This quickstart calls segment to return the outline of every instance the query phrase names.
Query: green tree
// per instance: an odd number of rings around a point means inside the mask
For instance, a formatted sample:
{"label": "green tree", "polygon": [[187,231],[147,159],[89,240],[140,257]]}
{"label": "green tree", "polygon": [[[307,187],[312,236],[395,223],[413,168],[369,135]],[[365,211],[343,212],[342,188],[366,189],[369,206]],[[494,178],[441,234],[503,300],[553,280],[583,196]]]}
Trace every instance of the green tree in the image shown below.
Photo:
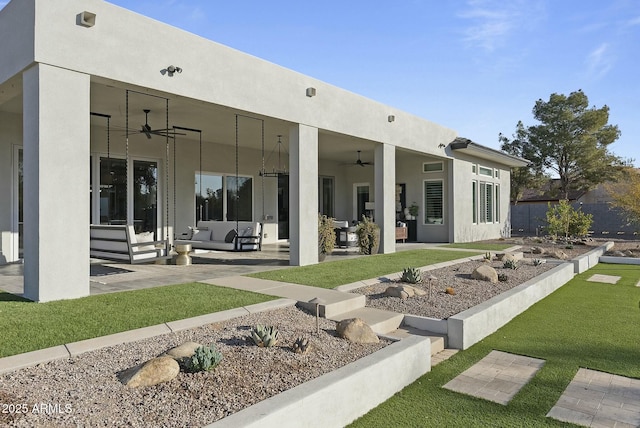
{"label": "green tree", "polygon": [[[510,199],[515,205],[522,197],[525,189],[540,188],[546,179],[546,178],[540,171],[535,169],[530,166],[513,168],[511,172]],[[498,134],[502,150],[512,155],[520,157],[529,160],[535,155],[531,152],[531,146],[527,143],[527,132],[520,120],[516,127],[516,131],[510,140],[502,134]]]}
{"label": "green tree", "polygon": [[609,109],[606,105],[600,108],[589,107],[587,96],[580,90],[567,95],[552,93],[548,101],[538,100],[533,109],[533,116],[541,124],[525,127],[519,121],[513,141],[501,136],[502,149],[510,153],[519,155],[531,161],[529,177],[539,177],[543,175],[559,177],[560,182],[558,199],[567,199],[570,190],[586,191],[606,181],[616,180],[625,161],[610,152],[607,147],[619,138],[620,132],[617,125],[608,124],[609,116]]}
{"label": "green tree", "polygon": [[624,178],[617,183],[609,183],[605,185],[605,189],[612,198],[611,206],[621,209],[627,217],[627,220],[638,228],[640,228],[640,170],[630,167],[624,169]]}

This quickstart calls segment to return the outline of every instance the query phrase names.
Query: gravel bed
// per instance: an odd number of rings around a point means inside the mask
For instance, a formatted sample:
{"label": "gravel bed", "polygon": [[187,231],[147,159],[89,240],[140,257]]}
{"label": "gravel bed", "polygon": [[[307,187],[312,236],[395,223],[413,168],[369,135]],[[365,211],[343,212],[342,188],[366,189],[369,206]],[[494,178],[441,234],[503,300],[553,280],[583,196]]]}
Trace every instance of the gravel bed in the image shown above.
{"label": "gravel bed", "polygon": [[[445,319],[472,307],[527,281],[532,278],[558,265],[550,263],[534,266],[532,260],[525,258],[519,262],[518,270],[503,268],[503,262],[493,261],[489,264],[499,273],[507,274],[507,281],[495,283],[471,279],[471,274],[476,267],[489,262],[479,261],[464,262],[451,267],[431,270],[426,274],[436,276],[436,280],[422,282],[413,286],[428,292],[423,296],[416,296],[403,300],[399,298],[385,296],[384,293],[388,286],[403,284],[399,282],[385,282],[352,290],[353,293],[363,294],[367,296],[367,306],[401,313],[441,319]],[[447,287],[452,287],[456,294],[452,295],[445,292]]]}
{"label": "gravel bed", "polygon": [[[317,336],[315,317],[297,308],[292,307],[239,317],[228,321],[90,352],[68,359],[50,362],[0,375],[0,404],[8,409],[0,414],[0,426],[32,427],[107,426],[149,427],[202,426],[213,422],[274,395],[341,367],[380,349],[390,343],[385,341],[370,345],[354,344],[335,336],[335,322],[320,319],[321,334]],[[133,389],[122,385],[116,378],[118,372],[146,361],[186,341],[193,341],[203,344],[214,343],[223,355],[223,361],[214,371],[197,373],[181,373],[172,381],[152,387]],[[280,333],[280,342],[274,348],[260,348],[246,341],[251,328],[258,323],[277,326]],[[305,355],[295,353],[289,348],[299,335],[309,338],[313,348]],[[18,406],[27,413],[17,415],[14,409]],[[38,411],[43,404],[46,408],[44,412],[34,412],[34,405]]]}

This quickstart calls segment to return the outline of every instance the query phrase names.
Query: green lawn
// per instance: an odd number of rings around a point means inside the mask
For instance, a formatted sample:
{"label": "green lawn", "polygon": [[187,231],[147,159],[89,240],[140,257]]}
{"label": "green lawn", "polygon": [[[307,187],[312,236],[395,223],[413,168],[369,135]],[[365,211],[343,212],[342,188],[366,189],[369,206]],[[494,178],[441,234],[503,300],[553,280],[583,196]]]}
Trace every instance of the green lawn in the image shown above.
{"label": "green lawn", "polygon": [[[640,323],[640,287],[635,286],[640,279],[640,266],[600,264],[587,272],[577,276],[566,285],[519,316],[491,336],[433,368],[433,370],[354,423],[354,427],[403,426],[410,427],[510,427],[569,426],[544,417],[556,402],[579,368],[582,367],[640,379],[638,327]],[[440,387],[481,359],[493,349],[544,359],[545,365],[508,405],[504,406],[443,389]],[[624,277],[615,285],[587,282],[586,278],[596,273],[614,275]]]}
{"label": "green lawn", "polygon": [[454,243],[442,245],[441,248],[460,248],[473,250],[494,251],[502,251],[515,245],[511,244],[485,243],[479,242],[473,242],[469,243]]}
{"label": "green lawn", "polygon": [[382,254],[338,261],[326,262],[308,266],[288,268],[251,274],[247,276],[259,278],[313,286],[324,288],[333,288],[337,286],[401,271],[407,267],[420,267],[442,262],[478,255],[478,252],[470,252],[439,250],[428,249],[430,250],[415,250],[398,252],[390,254]]}
{"label": "green lawn", "polygon": [[0,357],[12,355],[100,336],[244,306],[275,299],[273,297],[199,283],[191,283],[93,296],[72,300],[67,300],[44,303],[34,303],[5,292],[0,292],[0,329],[2,336],[0,343]]}

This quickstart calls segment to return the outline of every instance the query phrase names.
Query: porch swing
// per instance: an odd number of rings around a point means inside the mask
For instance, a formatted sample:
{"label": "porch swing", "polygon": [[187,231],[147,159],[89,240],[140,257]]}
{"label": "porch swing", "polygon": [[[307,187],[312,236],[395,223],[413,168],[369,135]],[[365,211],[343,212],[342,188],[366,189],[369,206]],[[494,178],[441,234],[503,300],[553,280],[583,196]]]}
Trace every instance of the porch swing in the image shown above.
{"label": "porch swing", "polygon": [[[168,221],[169,207],[168,191],[166,195],[166,213],[163,224],[164,240],[154,240],[151,234],[137,234],[133,224],[90,224],[90,257],[133,264],[154,262],[171,258],[170,254]],[[125,183],[128,183],[129,157],[129,96],[130,90],[126,90],[126,123],[125,172]],[[168,99],[164,97],[166,108],[167,128],[163,135],[156,130],[153,134],[164,136],[166,141],[166,186],[168,190],[169,180],[169,140],[171,136],[168,130]],[[99,113],[91,113],[92,115],[106,118],[107,124],[107,168],[108,174],[112,175],[110,152],[110,115]],[[110,223],[108,213],[106,222]],[[148,96],[152,95],[139,93]],[[149,137],[148,132],[144,133]]]}
{"label": "porch swing", "polygon": [[[261,251],[262,247],[263,226],[262,222],[246,221],[240,220],[239,207],[240,203],[239,148],[239,117],[245,117],[255,120],[261,120],[236,114],[235,121],[236,128],[235,137],[235,183],[236,187],[233,217],[232,221],[215,221],[203,220],[203,207],[201,202],[199,205],[200,219],[192,230],[189,239],[180,239],[175,241],[176,245],[190,244],[193,249],[233,251]],[[198,132],[200,136],[199,157],[199,196],[203,196],[202,189],[203,178],[202,171],[202,134],[200,130],[175,126],[174,130]],[[264,141],[264,124],[262,120],[262,140]],[[263,218],[264,216],[264,183],[262,196],[263,202]],[[175,191],[175,172],[174,174],[174,195]]]}

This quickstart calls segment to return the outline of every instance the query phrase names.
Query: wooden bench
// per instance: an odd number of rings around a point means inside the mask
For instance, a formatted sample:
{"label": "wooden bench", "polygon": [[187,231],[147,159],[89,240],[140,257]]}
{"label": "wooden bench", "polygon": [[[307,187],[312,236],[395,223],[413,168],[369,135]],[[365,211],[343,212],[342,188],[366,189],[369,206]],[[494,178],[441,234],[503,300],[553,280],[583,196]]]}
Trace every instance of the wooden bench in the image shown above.
{"label": "wooden bench", "polygon": [[156,241],[147,239],[141,240],[135,233],[132,225],[90,225],[90,257],[95,258],[117,261],[132,264],[153,262],[171,258],[169,251],[169,242],[165,240]]}

